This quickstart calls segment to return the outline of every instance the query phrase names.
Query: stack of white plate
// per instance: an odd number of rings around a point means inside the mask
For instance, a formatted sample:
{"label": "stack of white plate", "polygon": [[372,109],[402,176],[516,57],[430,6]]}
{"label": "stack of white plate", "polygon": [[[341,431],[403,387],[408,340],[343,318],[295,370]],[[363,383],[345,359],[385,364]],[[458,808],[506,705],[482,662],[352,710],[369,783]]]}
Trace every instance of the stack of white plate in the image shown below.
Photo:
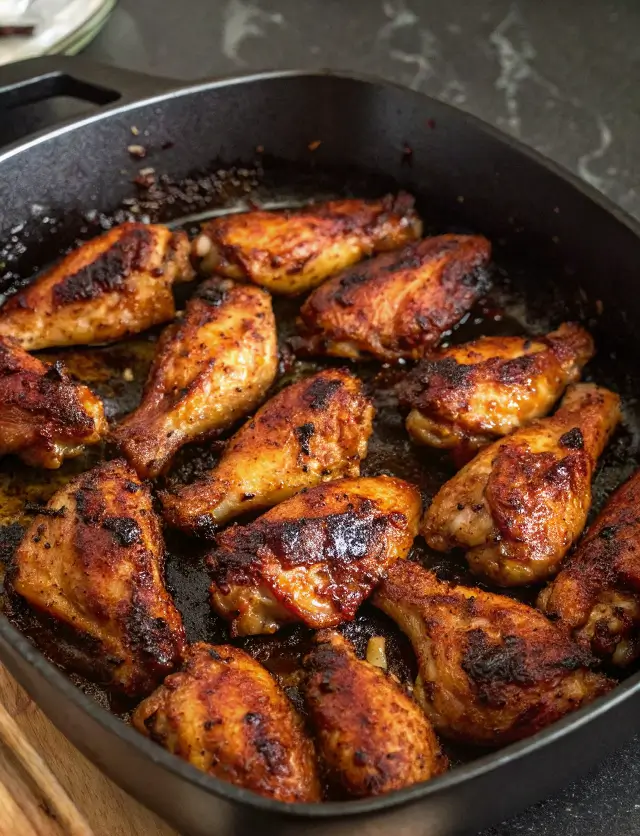
{"label": "stack of white plate", "polygon": [[0,0],[0,27],[34,27],[30,35],[13,35],[0,37],[0,65],[37,56],[51,54],[75,54],[90,42],[106,21],[117,0]]}

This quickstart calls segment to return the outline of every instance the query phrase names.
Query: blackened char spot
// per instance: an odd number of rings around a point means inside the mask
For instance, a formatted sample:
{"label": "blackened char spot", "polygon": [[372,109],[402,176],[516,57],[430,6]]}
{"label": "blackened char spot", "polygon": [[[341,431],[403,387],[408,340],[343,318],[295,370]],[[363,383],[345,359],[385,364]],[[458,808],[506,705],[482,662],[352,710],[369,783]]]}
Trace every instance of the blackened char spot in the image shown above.
{"label": "blackened char spot", "polygon": [[299,443],[301,452],[307,456],[311,455],[310,444],[311,439],[315,433],[315,424],[309,422],[297,427],[294,430],[296,438]]}
{"label": "blackened char spot", "polygon": [[333,396],[343,385],[341,380],[328,380],[322,376],[315,379],[309,386],[306,393],[306,398],[311,409],[318,410],[325,408]]}
{"label": "blackened char spot", "polygon": [[94,299],[105,293],[121,288],[126,278],[134,271],[143,269],[148,259],[153,243],[152,232],[141,226],[125,231],[121,236],[110,248],[101,254],[93,261],[77,272],[64,278],[53,290],[53,301],[55,306]]}
{"label": "blackened char spot", "polygon": [[130,517],[106,517],[102,523],[102,527],[112,533],[120,546],[130,546],[140,543],[142,539],[142,533],[140,528],[134,519]]}
{"label": "blackened char spot", "polygon": [[505,385],[514,385],[520,383],[525,383],[537,361],[536,355],[526,355],[512,359],[504,363],[499,367],[498,376],[499,382]]}
{"label": "blackened char spot", "polygon": [[26,502],[24,506],[24,512],[27,514],[42,515],[57,518],[65,517],[66,512],[66,505],[58,509],[48,508],[32,502]]}
{"label": "blackened char spot", "polygon": [[579,427],[575,427],[562,435],[559,440],[560,445],[568,449],[584,449],[584,439]]}
{"label": "blackened char spot", "polygon": [[0,564],[8,565],[12,559],[15,551],[20,543],[24,535],[24,527],[18,523],[10,523],[12,524],[0,526]]}
{"label": "blackened char spot", "polygon": [[227,297],[229,286],[215,282],[206,282],[195,292],[195,297],[202,300],[213,307],[220,307],[225,301]]}
{"label": "blackened char spot", "polygon": [[526,664],[526,651],[523,640],[516,636],[504,636],[502,643],[497,645],[489,642],[483,630],[474,628],[467,633],[467,644],[461,665],[466,674],[477,684],[508,683],[529,684],[533,681]]}
{"label": "blackened char spot", "polygon": [[336,303],[343,307],[351,307],[353,302],[349,294],[350,290],[368,281],[369,276],[365,273],[359,272],[348,272],[338,281],[338,288],[333,296]]}

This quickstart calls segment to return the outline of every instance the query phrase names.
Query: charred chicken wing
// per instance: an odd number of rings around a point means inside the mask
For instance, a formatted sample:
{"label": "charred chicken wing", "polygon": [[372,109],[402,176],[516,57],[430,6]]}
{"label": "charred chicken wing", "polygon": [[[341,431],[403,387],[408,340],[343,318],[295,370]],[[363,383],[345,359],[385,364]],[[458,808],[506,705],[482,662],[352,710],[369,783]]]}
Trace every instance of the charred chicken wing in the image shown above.
{"label": "charred chicken wing", "polygon": [[441,752],[431,724],[420,707],[382,670],[357,658],[349,642],[336,631],[324,630],[316,635],[316,646],[304,661],[308,672],[304,694],[321,761],[327,780],[339,795],[358,798],[379,795],[430,779],[446,769],[447,761]]}
{"label": "charred chicken wing", "polygon": [[577,324],[563,324],[560,328],[544,337],[484,337],[473,342],[444,349],[423,360],[398,387],[399,403],[411,409],[405,424],[411,436],[418,443],[440,448],[455,449],[457,453],[466,455],[548,413],[567,385],[579,380],[582,368],[594,354],[593,341],[588,333]]}
{"label": "charred chicken wing", "polygon": [[153,510],[151,495],[125,461],[117,460],[101,465],[73,480],[52,498],[45,509],[37,515],[16,552],[10,587],[32,608],[43,627],[34,631],[34,637],[63,664],[112,686],[130,696],[145,695],[178,665],[185,641],[181,617],[163,584],[164,550],[160,523]]}
{"label": "charred chicken wing", "polygon": [[540,419],[484,449],[439,490],[424,517],[421,530],[430,547],[444,552],[455,547],[464,548],[471,570],[503,586],[521,585],[543,580],[556,573],[560,563],[584,527],[591,502],[591,479],[597,461],[620,418],[618,395],[591,384],[576,384],[568,389],[560,408],[552,417]]}
{"label": "charred chicken wing", "polygon": [[207,536],[212,535],[216,527],[249,510],[269,507],[291,496],[303,488],[340,477],[360,475],[360,462],[366,455],[368,439],[372,432],[373,408],[363,392],[361,382],[346,370],[328,369],[286,388],[266,403],[231,439],[218,465],[207,476],[173,493],[161,494],[167,522],[180,528]]}
{"label": "charred chicken wing", "polygon": [[352,358],[370,355],[382,360],[391,361],[401,358],[419,358],[439,341],[444,331],[456,324],[487,288],[487,271],[490,255],[490,243],[481,236],[443,235],[424,239],[397,252],[381,255],[332,278],[311,294],[302,307],[300,314],[301,350],[305,352]]}
{"label": "charred chicken wing", "polygon": [[433,574],[414,563],[404,561],[395,565],[374,595],[373,602],[395,621],[411,641],[418,659],[419,673],[415,693],[437,731],[445,736],[472,744],[498,746],[529,736],[608,690],[614,684],[594,669],[595,660],[588,651],[572,641],[567,632],[548,621],[540,612],[518,601],[477,589],[443,583]]}
{"label": "charred chicken wing", "polygon": [[538,604],[549,616],[571,631],[576,639],[590,647],[594,653],[620,666],[627,665],[640,656],[640,470],[613,495],[580,544],[553,582],[540,594]]}
{"label": "charred chicken wing", "polygon": [[161,686],[138,706],[132,718],[133,725],[142,733],[201,770],[221,779],[274,799],[286,802],[315,802],[321,799],[313,746],[305,734],[302,722],[284,693],[265,669],[247,654],[238,648],[197,643],[186,650],[184,670],[169,676]]}
{"label": "charred chicken wing", "polygon": [[353,618],[358,608],[391,565],[408,554],[417,531],[421,506],[420,493],[411,485],[398,479],[381,476],[376,478],[345,479],[323,484],[297,494],[246,526],[233,525],[217,537],[217,546],[208,559],[212,571],[211,602],[215,610],[230,622],[233,636],[274,632],[286,623],[301,621],[313,628],[331,627]]}
{"label": "charred chicken wing", "polygon": [[185,232],[172,232],[164,226],[126,223],[84,244],[30,284],[9,298],[0,310],[0,335],[14,336],[26,350],[50,347],[108,342],[126,337],[173,318],[175,313],[172,285],[175,281],[190,280],[193,275],[189,259],[189,242]]}
{"label": "charred chicken wing", "polygon": [[167,328],[161,337],[155,359],[149,374],[141,404],[113,433],[114,440],[142,478],[154,478],[166,467],[177,450],[188,442],[228,427],[257,405],[275,378],[278,363],[276,328],[269,294],[258,288],[211,280],[202,285],[188,303],[184,317]]}
{"label": "charred chicken wing", "polygon": [[291,211],[258,211],[228,215],[206,222],[194,244],[194,255],[202,258],[201,269],[205,272],[217,272],[234,279],[247,279],[278,294],[297,295],[317,286],[329,276],[373,253],[395,249],[421,236],[422,225],[413,208],[413,200],[409,195],[401,194],[395,198],[391,196],[376,200],[345,199],[327,202]]}
{"label": "charred chicken wing", "polygon": [[47,365],[29,354],[13,339],[0,336],[0,455],[14,453],[31,465],[52,469],[58,468],[64,459],[79,455],[86,446],[98,443],[108,430],[101,400],[86,387],[72,382],[61,363]]}

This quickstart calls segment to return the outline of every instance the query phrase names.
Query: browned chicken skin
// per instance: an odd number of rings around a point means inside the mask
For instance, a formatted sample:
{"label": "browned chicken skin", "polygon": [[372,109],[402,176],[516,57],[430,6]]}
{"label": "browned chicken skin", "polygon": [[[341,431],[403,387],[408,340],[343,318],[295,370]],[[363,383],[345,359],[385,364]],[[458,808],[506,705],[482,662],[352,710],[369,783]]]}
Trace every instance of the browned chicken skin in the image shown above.
{"label": "browned chicken skin", "polygon": [[212,571],[211,600],[215,611],[230,621],[233,636],[274,632],[286,623],[301,621],[313,628],[331,627],[354,617],[358,608],[391,565],[408,554],[416,534],[421,508],[420,494],[414,486],[395,478],[382,476],[374,478],[343,479],[306,490],[287,500],[246,526],[233,525],[217,537],[217,546],[208,559]]}
{"label": "browned chicken skin", "polygon": [[483,236],[444,235],[424,239],[395,253],[384,254],[333,277],[310,295],[300,310],[300,351],[355,359],[369,355],[391,362],[400,358],[419,358],[438,343],[444,331],[456,324],[487,288],[487,269],[490,257],[490,244]]}
{"label": "browned chicken skin", "polygon": [[62,364],[49,365],[30,355],[14,339],[0,336],[0,456],[13,452],[30,465],[53,469],[59,468],[64,459],[78,456],[86,446],[98,443],[108,430],[101,400],[86,387],[72,382]]}
{"label": "browned chicken skin", "polygon": [[447,737],[479,745],[498,746],[529,736],[608,690],[614,683],[592,669],[596,662],[588,651],[574,643],[565,631],[550,622],[538,611],[518,601],[478,589],[442,583],[435,575],[414,563],[404,561],[395,565],[374,595],[373,603],[394,619],[410,639],[418,658],[420,674],[415,693],[437,731]]}
{"label": "browned chicken skin", "polygon": [[167,677],[164,684],[138,706],[132,718],[133,725],[142,733],[204,772],[273,799],[286,802],[315,802],[320,800],[320,789],[312,742],[306,737],[301,719],[279,686],[260,664],[239,648],[198,643],[187,648],[184,669]]}
{"label": "browned chicken skin", "polygon": [[556,573],[563,558],[582,532],[591,503],[591,479],[597,460],[620,419],[619,398],[614,393],[592,384],[575,384],[567,390],[560,408],[552,417],[540,419],[484,449],[440,489],[424,516],[421,531],[430,546],[441,552],[457,547],[464,548],[471,570],[502,586],[521,585],[543,580]]}
{"label": "browned chicken skin", "polygon": [[640,471],[637,471],[626,483],[615,492],[584,538],[555,579],[539,596],[538,604],[546,614],[571,631],[576,640],[589,646],[594,653],[620,666],[626,666],[640,656]]}
{"label": "browned chicken skin", "polygon": [[594,354],[592,337],[577,324],[565,323],[545,337],[484,337],[473,342],[443,349],[425,358],[397,388],[400,404],[411,409],[406,422],[407,430],[417,443],[440,448],[453,449],[467,458],[477,449],[549,412],[568,384],[578,381],[583,367]]}
{"label": "browned chicken skin", "polygon": [[192,279],[193,273],[189,259],[190,244],[185,232],[172,232],[165,226],[125,223],[84,244],[8,299],[0,310],[0,334],[14,337],[28,350],[50,347],[109,342],[140,332],[154,325],[173,319],[175,310],[172,288],[173,282]]}
{"label": "browned chicken skin", "polygon": [[316,286],[329,276],[373,253],[395,249],[421,237],[422,225],[413,208],[413,200],[407,193],[375,200],[345,199],[316,204],[299,210],[258,211],[228,215],[206,222],[194,244],[194,254],[202,259],[201,269],[206,272],[217,272],[234,279],[247,279],[278,294],[297,295]]}
{"label": "browned chicken skin", "polygon": [[219,463],[207,476],[173,493],[161,493],[165,517],[171,525],[206,536],[212,536],[216,527],[245,512],[275,505],[305,487],[345,476],[359,476],[360,462],[366,455],[368,438],[371,434],[374,409],[363,392],[361,381],[344,369],[327,369],[286,388],[267,402],[230,440]]}
{"label": "browned chicken skin", "polygon": [[184,644],[184,632],[181,617],[163,583],[164,550],[160,522],[153,510],[150,493],[124,461],[116,460],[101,465],[71,481],[50,500],[44,511],[37,515],[16,552],[10,586],[41,619],[42,626],[33,633],[60,662],[131,696],[145,695],[178,665]]}
{"label": "browned chicken skin", "polygon": [[420,707],[382,670],[357,658],[350,643],[340,634],[332,630],[324,630],[316,635],[316,646],[304,660],[308,674],[304,689],[304,695],[319,754],[326,778],[337,793],[346,797],[361,798],[387,793],[436,776],[446,769],[447,761],[441,751],[431,724]]}
{"label": "browned chicken skin", "polygon": [[276,326],[269,294],[258,288],[211,280],[202,284],[187,304],[184,318],[167,328],[160,338],[157,352],[147,380],[141,404],[113,433],[113,439],[142,478],[153,478],[166,468],[175,454],[184,444],[228,427],[258,404],[274,380],[278,362]]}

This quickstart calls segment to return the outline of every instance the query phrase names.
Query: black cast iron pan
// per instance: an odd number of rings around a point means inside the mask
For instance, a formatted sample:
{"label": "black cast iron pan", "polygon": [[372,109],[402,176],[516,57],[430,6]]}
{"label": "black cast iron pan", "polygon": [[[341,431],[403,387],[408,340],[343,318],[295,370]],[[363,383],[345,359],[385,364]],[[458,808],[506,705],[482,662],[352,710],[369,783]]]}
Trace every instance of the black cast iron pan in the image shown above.
{"label": "black cast iron pan", "polygon": [[[496,288],[477,318],[476,327],[485,331],[489,317],[507,324],[500,328],[539,330],[567,318],[579,318],[592,329],[601,352],[591,374],[621,392],[627,408],[626,429],[613,446],[597,478],[596,505],[637,465],[636,364],[640,343],[633,326],[640,316],[640,298],[635,291],[640,253],[640,227],[586,185],[476,119],[407,89],[348,75],[286,72],[184,86],[74,59],[37,59],[0,69],[0,126],[20,119],[23,104],[72,96],[102,107],[97,112],[38,135],[0,154],[0,251],[3,292],[28,277],[80,237],[137,207],[152,220],[168,220],[215,211],[232,200],[296,202],[312,196],[404,188],[416,195],[429,230],[460,229],[481,232],[492,239],[497,259]],[[262,798],[202,774],[136,733],[51,664],[4,616],[0,614],[0,658],[59,728],[92,760],[124,788],[187,834],[304,833],[425,834],[443,836],[476,831],[543,797],[587,769],[640,728],[640,674],[633,673],[611,693],[525,742],[469,759],[438,779],[388,796],[365,801],[288,806]],[[393,469],[409,467],[397,443],[388,444],[383,431],[373,452],[378,464]],[[190,581],[178,562],[170,562],[168,575],[180,603],[189,610]],[[192,634],[207,629],[197,607],[185,617]],[[159,190],[149,192],[149,181],[163,172]],[[453,339],[471,336],[474,326],[469,322]]]}

